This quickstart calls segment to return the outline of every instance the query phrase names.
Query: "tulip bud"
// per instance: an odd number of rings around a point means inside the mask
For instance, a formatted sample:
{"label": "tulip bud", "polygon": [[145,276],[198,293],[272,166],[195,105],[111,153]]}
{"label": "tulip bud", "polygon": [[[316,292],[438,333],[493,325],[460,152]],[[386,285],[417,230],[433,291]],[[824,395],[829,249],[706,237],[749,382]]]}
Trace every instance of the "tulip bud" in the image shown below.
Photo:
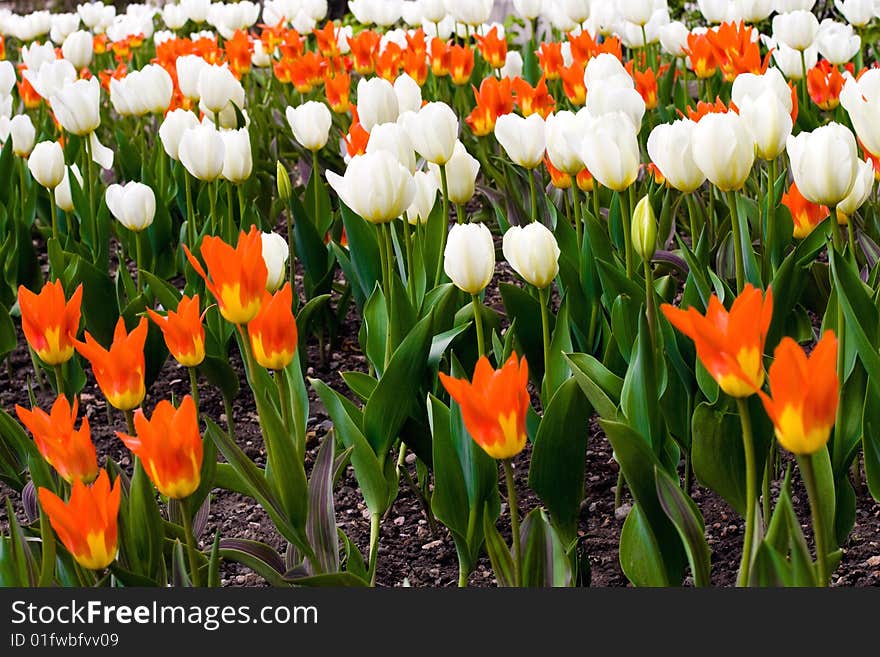
{"label": "tulip bud", "polygon": [[289,246],[285,238],[276,233],[262,233],[262,254],[268,273],[266,288],[269,292],[274,292],[281,287],[284,281],[286,269],[285,265],[289,257]]}
{"label": "tulip bud", "polygon": [[841,202],[849,195],[857,175],[858,157],[855,137],[848,128],[838,123],[831,122],[810,132],[802,132],[795,136],[789,136],[787,143],[787,150],[791,165],[791,173],[798,188],[806,199],[813,203],[834,207]]}
{"label": "tulip bud", "polygon": [[594,117],[585,113],[586,126],[584,127],[580,153],[584,163],[594,177],[604,186],[619,192],[628,188],[636,179],[640,164],[640,153],[636,129],[626,114],[619,112],[613,112]]}
{"label": "tulip bud", "polygon": [[415,195],[412,203],[406,211],[406,219],[412,225],[419,223],[426,223],[435,204],[438,188],[438,184],[431,172],[418,171],[413,176],[416,189]]}
{"label": "tulip bud", "polygon": [[34,147],[28,159],[28,168],[36,181],[41,185],[51,190],[58,186],[63,179],[65,167],[63,150],[58,142],[42,141]]}
{"label": "tulip bud", "polygon": [[647,143],[647,150],[651,160],[658,167],[668,183],[677,190],[687,193],[693,192],[703,184],[705,177],[694,161],[693,150],[693,133],[697,124],[689,119],[681,119],[669,124],[658,124],[650,133]]}
{"label": "tulip bud", "polygon": [[491,232],[483,223],[469,223],[467,224],[454,224],[450,231],[444,254],[444,271],[453,283],[461,290],[472,295],[479,294],[490,282],[495,270],[495,251]]}
{"label": "tulip bud", "polygon": [[495,128],[495,136],[509,157],[517,164],[528,169],[534,169],[542,163],[546,146],[545,129],[545,122],[539,114],[533,114],[526,118],[511,113],[498,117]]}
{"label": "tulip bud", "polygon": [[226,65],[208,65],[203,67],[198,74],[197,88],[200,100],[200,106],[212,113],[218,113],[225,109],[230,103],[234,103],[239,109],[244,107],[245,95],[243,87]]}
{"label": "tulip bud", "polygon": [[505,259],[524,280],[539,289],[543,289],[550,285],[559,271],[558,260],[560,252],[555,236],[543,224],[535,222],[524,227],[516,226],[512,227],[504,234],[502,248]]}
{"label": "tulip bud", "polygon": [[49,98],[54,115],[64,130],[79,136],[84,136],[94,132],[100,124],[100,84],[96,76],[88,80],[81,79],[65,84],[58,93]]}
{"label": "tulip bud", "polygon": [[280,161],[276,161],[276,184],[278,196],[286,203],[288,203],[292,194],[291,182],[288,173]]}
{"label": "tulip bud", "polygon": [[184,55],[177,58],[175,64],[178,80],[178,84],[182,94],[187,98],[194,101],[200,99],[198,86],[199,78],[201,71],[209,65],[203,58],[197,55]]}
{"label": "tulip bud", "polygon": [[24,157],[29,155],[34,146],[36,131],[31,119],[28,115],[22,114],[13,117],[9,124],[9,129],[12,140],[12,146],[14,154]]}
{"label": "tulip bud", "polygon": [[652,258],[656,249],[657,229],[657,221],[648,195],[645,195],[637,204],[633,212],[631,228],[633,247],[635,251],[643,261],[647,262]]}
{"label": "tulip bud", "polygon": [[154,191],[148,186],[138,182],[130,182],[124,185],[114,184],[109,186],[106,191],[105,196],[108,208],[113,216],[125,227],[134,232],[139,232],[144,230],[152,224],[155,214],[156,204]]}
{"label": "tulip bud", "polygon": [[562,111],[548,116],[545,125],[545,131],[547,154],[553,166],[561,172],[571,175],[575,175],[584,168],[584,164],[578,151],[577,144],[570,139],[568,135],[577,129],[577,120],[575,115],[568,111]]}
{"label": "tulip bud", "polygon": [[694,129],[693,138],[693,154],[695,162],[709,180],[723,192],[740,190],[751,172],[755,157],[755,145],[754,140],[743,118],[733,112],[726,113],[711,113],[701,118]]}
{"label": "tulip bud", "polygon": [[399,113],[402,115],[406,112],[418,112],[422,105],[422,100],[421,89],[417,82],[407,74],[403,72],[395,81],[393,87],[398,100]]}
{"label": "tulip bud", "polygon": [[194,113],[190,111],[179,108],[167,113],[159,129],[159,136],[166,154],[174,161],[180,158],[178,153],[181,139],[185,130],[199,126],[199,120]]}
{"label": "tulip bud", "polygon": [[805,51],[813,44],[819,29],[819,21],[812,12],[805,10],[798,10],[775,15],[772,22],[773,38],[792,49],[799,51]]}
{"label": "tulip bud", "polygon": [[178,153],[179,159],[190,174],[196,178],[205,182],[210,182],[219,177],[223,170],[225,155],[225,148],[223,139],[211,123],[203,123],[195,127],[184,131],[179,144]]}
{"label": "tulip bud", "polygon": [[74,164],[66,168],[63,180],[54,190],[56,204],[63,212],[72,212],[74,209],[70,180],[70,172],[72,171],[81,188],[83,184],[83,178],[77,165]]}
{"label": "tulip bud", "polygon": [[376,77],[368,80],[362,78],[357,85],[358,111],[359,119],[365,130],[370,132],[374,126],[384,123],[395,122],[399,114],[398,100],[391,83],[381,78]]}
{"label": "tulip bud", "polygon": [[431,163],[440,165],[445,164],[452,158],[456,143],[459,127],[458,118],[449,106],[441,102],[433,102],[426,105],[413,114],[407,116],[404,125],[411,142],[417,153],[426,160]]}
{"label": "tulip bud", "polygon": [[65,38],[62,47],[62,53],[65,59],[69,61],[78,70],[88,67],[91,62],[93,54],[93,36],[89,31],[80,30],[72,33]]}
{"label": "tulip bud", "polygon": [[253,167],[252,152],[248,129],[243,128],[236,130],[223,130],[219,132],[224,145],[224,162],[221,177],[226,180],[235,184],[241,184],[250,177]]}
{"label": "tulip bud", "polygon": [[326,145],[332,123],[332,115],[325,104],[317,101],[309,101],[296,107],[287,107],[285,114],[296,141],[305,148],[313,152],[318,151]]}

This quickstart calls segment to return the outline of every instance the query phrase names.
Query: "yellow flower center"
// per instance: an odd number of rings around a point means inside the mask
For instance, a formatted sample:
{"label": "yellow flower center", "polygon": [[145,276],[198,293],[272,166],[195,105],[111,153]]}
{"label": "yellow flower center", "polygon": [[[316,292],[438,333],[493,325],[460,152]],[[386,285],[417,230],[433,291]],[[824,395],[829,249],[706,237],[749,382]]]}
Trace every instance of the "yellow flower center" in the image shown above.
{"label": "yellow flower center", "polygon": [[779,415],[775,431],[776,436],[782,446],[787,450],[798,455],[805,455],[817,452],[826,444],[830,436],[831,425],[818,425],[806,428],[803,421],[802,409],[788,404]]}

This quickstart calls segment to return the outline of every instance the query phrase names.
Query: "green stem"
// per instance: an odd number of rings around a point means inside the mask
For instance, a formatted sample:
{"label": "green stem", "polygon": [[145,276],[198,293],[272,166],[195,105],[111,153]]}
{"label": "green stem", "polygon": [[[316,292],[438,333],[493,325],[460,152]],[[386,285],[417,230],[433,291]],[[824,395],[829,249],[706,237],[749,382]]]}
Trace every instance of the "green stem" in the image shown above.
{"label": "green stem", "polygon": [[27,195],[26,172],[27,165],[26,161],[22,158],[20,163],[19,172],[19,180],[21,203],[20,214],[22,218],[24,217],[27,200]]}
{"label": "green stem", "polygon": [[200,401],[198,386],[198,380],[197,369],[194,367],[187,367],[188,370],[192,396],[196,410],[196,416],[198,417],[199,413]]}
{"label": "green stem", "polygon": [[457,224],[461,224],[465,223],[466,212],[464,206],[460,204],[456,204],[456,214]]}
{"label": "green stem", "polygon": [[550,339],[549,316],[549,286],[539,290],[539,297],[541,309],[542,331],[543,343],[544,377],[545,383],[549,374],[550,356]]}
{"label": "green stem", "polygon": [[580,258],[583,242],[583,224],[581,214],[581,206],[579,196],[579,187],[574,183],[571,188],[572,192],[572,203],[574,207],[574,219],[578,248],[578,255]]}
{"label": "green stem", "polygon": [[735,266],[735,271],[737,288],[737,292],[742,292],[745,283],[744,276],[744,264],[743,247],[736,199],[736,195],[734,191],[728,191],[726,195],[731,217],[731,224],[734,244]]}
{"label": "green stem", "polygon": [[95,205],[95,191],[96,185],[95,181],[93,156],[91,145],[91,140],[88,135],[84,140],[86,155],[86,161],[85,163],[86,169],[85,173],[88,184],[88,195],[90,218],[90,223],[92,231],[92,239],[94,240],[93,249],[97,257],[98,249],[97,219]]}
{"label": "green stem", "polygon": [[210,217],[213,233],[216,235],[220,233],[218,220],[216,216],[217,186],[219,182],[215,181],[207,184],[209,185],[209,207]]}
{"label": "green stem", "polygon": [[124,411],[123,412],[126,422],[127,430],[130,436],[136,436],[136,431],[134,423],[133,415],[133,411],[129,409]]}
{"label": "green stem", "polygon": [[315,211],[314,218],[316,225],[320,224],[320,219],[319,215],[320,207],[319,195],[320,187],[318,183],[319,182],[317,177],[319,172],[317,151],[312,151],[312,176],[314,183],[314,188],[313,199]]}
{"label": "green stem", "polygon": [[656,330],[656,315],[655,300],[654,279],[650,261],[647,259],[643,259],[643,269],[645,281],[646,305],[646,314],[649,327],[649,332],[653,349],[657,349]]}
{"label": "green stem", "polygon": [[511,459],[503,459],[502,463],[505,475],[508,497],[508,503],[511,516],[511,528],[514,557],[514,586],[518,587],[522,586],[522,564],[518,509],[512,464]]}
{"label": "green stem", "polygon": [[619,192],[618,197],[621,213],[621,218],[624,241],[625,262],[627,278],[632,279],[634,274],[634,261],[632,245],[631,226],[631,218],[626,196],[624,192]]}
{"label": "green stem", "polygon": [[142,231],[135,232],[136,252],[136,283],[138,295],[142,292],[142,277],[141,272],[143,260]]}
{"label": "green stem", "polygon": [[827,535],[819,504],[819,493],[813,461],[813,454],[797,457],[808,495],[812,521],[817,560],[817,584],[822,587],[827,587],[829,580],[829,573],[827,561],[828,548],[826,542]]}
{"label": "green stem", "polygon": [[775,181],[777,177],[777,159],[775,158],[769,162],[769,176],[767,194],[767,225],[766,242],[764,246],[765,252],[765,280],[770,280],[775,273],[776,264],[775,259],[775,251],[776,243],[775,230],[776,226],[775,209]]}
{"label": "green stem", "polygon": [[593,211],[594,217],[598,222],[601,218],[600,211],[599,186],[598,181],[594,181],[593,190],[591,194],[592,198]]}
{"label": "green stem", "polygon": [[56,386],[56,392],[58,395],[62,395],[66,394],[64,388],[63,364],[59,363],[53,366],[54,371]]}
{"label": "green stem", "polygon": [[415,297],[416,293],[414,275],[415,264],[413,260],[413,243],[412,226],[404,216],[403,225],[403,231],[406,259],[407,288],[410,300],[415,306]]}
{"label": "green stem", "polygon": [[57,212],[54,191],[54,189],[49,189],[48,192],[50,204],[51,222],[52,234],[54,239],[59,240],[59,232],[57,218]]}
{"label": "green stem", "polygon": [[830,212],[832,232],[832,239],[834,247],[838,250],[842,250],[843,239],[840,227],[836,215],[837,212],[836,207],[829,207]]}
{"label": "green stem", "polygon": [[444,228],[441,235],[441,240],[438,253],[438,259],[434,282],[434,287],[439,286],[443,270],[444,252],[447,239],[450,214],[446,165],[440,165],[441,188],[443,199],[443,216],[445,220]]}
{"label": "green stem", "polygon": [[740,418],[746,470],[746,513],[742,557],[737,585],[741,587],[748,586],[752,557],[752,545],[754,538],[757,494],[756,467],[753,434],[747,398],[736,398]]}
{"label": "green stem", "polygon": [[280,406],[282,414],[282,421],[287,434],[290,435],[292,430],[291,421],[291,414],[288,401],[289,399],[283,379],[283,371],[275,371],[273,377],[278,391]]}
{"label": "green stem", "polygon": [[369,565],[370,585],[375,587],[376,582],[379,535],[381,515],[377,513],[371,513],[370,532],[369,557]]}
{"label": "green stem", "polygon": [[[851,253],[851,257],[855,263],[857,262],[856,255],[855,234],[854,215],[848,216],[847,227],[848,242]],[[832,217],[832,221],[837,222],[837,216]]]}
{"label": "green stem", "polygon": [[239,183],[236,187],[239,211],[239,228],[242,230],[246,230],[245,221],[246,207],[244,193],[244,185]]}
{"label": "green stem", "polygon": [[486,355],[485,346],[485,340],[482,321],[481,310],[481,303],[477,294],[472,295],[472,300],[475,322],[475,329],[477,334],[478,354],[481,357]]}
{"label": "green stem", "polygon": [[189,505],[189,499],[180,500],[180,506],[190,569],[190,576],[193,587],[201,587],[201,580],[197,556],[198,551],[192,527],[192,516]]}
{"label": "green stem", "polygon": [[393,265],[392,246],[390,242],[390,224],[380,224],[378,227],[381,253],[384,264],[384,283],[383,290],[385,295],[387,319],[386,326],[386,335],[383,372],[388,366],[393,352],[392,345],[392,334],[393,312],[392,296],[393,290],[392,280],[393,274]]}
{"label": "green stem", "polygon": [[187,234],[189,242],[189,246],[190,250],[194,250],[196,245],[198,231],[195,225],[195,216],[193,207],[192,190],[192,183],[190,174],[184,170],[185,191],[187,211]]}
{"label": "green stem", "polygon": [[235,234],[234,206],[233,199],[232,183],[225,181],[227,205],[227,221],[228,225],[226,238],[231,240]]}
{"label": "green stem", "polygon": [[527,169],[527,175],[529,183],[530,195],[530,212],[531,222],[534,223],[538,221],[537,200],[537,195],[535,181],[534,182],[535,173],[532,169]]}

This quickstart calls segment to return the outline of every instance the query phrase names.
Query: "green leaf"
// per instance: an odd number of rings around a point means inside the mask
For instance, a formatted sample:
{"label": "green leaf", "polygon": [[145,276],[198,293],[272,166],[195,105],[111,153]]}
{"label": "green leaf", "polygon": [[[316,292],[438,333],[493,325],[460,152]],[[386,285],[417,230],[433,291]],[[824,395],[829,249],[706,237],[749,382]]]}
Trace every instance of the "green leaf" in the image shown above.
{"label": "green leaf", "polygon": [[541,508],[535,508],[524,518],[520,531],[522,546],[522,585],[526,587],[567,587],[572,585],[572,577],[571,564],[563,543]]}
{"label": "green leaf", "polygon": [[592,410],[583,398],[576,379],[570,378],[558,389],[547,407],[534,441],[529,474],[529,485],[537,493],[548,510],[565,543],[569,543],[577,537],[577,526],[581,503],[585,497],[584,480],[588,425]]}
{"label": "green leaf", "polygon": [[333,433],[329,432],[320,445],[310,477],[308,489],[309,509],[306,527],[306,534],[313,549],[318,563],[312,565],[311,572],[316,573],[331,573],[339,570],[339,547],[333,493],[334,439]]}
{"label": "green leaf", "polygon": [[618,407],[623,386],[623,380],[614,374],[591,355],[583,353],[575,353],[564,355],[571,367],[572,374],[588,400],[601,418],[612,420],[616,419],[618,414]]}
{"label": "green leaf", "polygon": [[261,576],[271,585],[280,587],[289,586],[289,582],[284,577],[284,559],[270,546],[260,542],[246,539],[234,538],[228,538],[220,540],[219,553],[222,558],[245,565]]}
{"label": "green leaf", "polygon": [[162,558],[162,544],[164,532],[154,489],[139,459],[135,458],[135,465],[130,488],[126,521],[128,540],[125,544],[129,551],[127,555],[131,568],[135,573],[152,578],[158,572]]}
{"label": "green leaf", "polygon": [[[510,321],[516,321],[516,337],[524,354],[529,365],[530,378],[539,386],[544,377],[543,354],[543,334],[539,301],[518,286],[506,283],[499,283],[499,289],[507,315]],[[550,320],[550,328],[552,333],[555,320],[551,315]]]}
{"label": "green leaf", "polygon": [[483,527],[486,543],[486,549],[499,586],[506,587],[514,586],[515,581],[514,572],[514,565],[510,550],[498,531],[490,513],[486,512],[483,516]]}
{"label": "green leaf", "polygon": [[357,285],[360,292],[360,298],[366,299],[372,292],[380,278],[380,262],[378,241],[375,227],[369,224],[341,203],[340,205],[341,214],[349,245],[350,259],[354,276],[351,280],[352,286]]}
{"label": "green leaf", "polygon": [[627,577],[635,586],[650,587],[664,587],[674,585],[668,577],[658,542],[640,507],[636,504],[631,509],[624,522],[619,541],[619,557],[621,568]]}
{"label": "green leaf", "polygon": [[714,491],[730,504],[737,513],[744,517],[746,510],[746,491],[745,460],[738,416],[719,410],[705,402],[698,405],[694,412],[692,423],[692,462],[695,474],[700,483]]}
{"label": "green leaf", "polygon": [[702,516],[692,499],[683,492],[676,481],[664,470],[655,467],[655,477],[658,498],[661,506],[678,531],[686,550],[695,585],[699,587],[710,586],[710,571],[711,553],[704,534],[704,525]]}

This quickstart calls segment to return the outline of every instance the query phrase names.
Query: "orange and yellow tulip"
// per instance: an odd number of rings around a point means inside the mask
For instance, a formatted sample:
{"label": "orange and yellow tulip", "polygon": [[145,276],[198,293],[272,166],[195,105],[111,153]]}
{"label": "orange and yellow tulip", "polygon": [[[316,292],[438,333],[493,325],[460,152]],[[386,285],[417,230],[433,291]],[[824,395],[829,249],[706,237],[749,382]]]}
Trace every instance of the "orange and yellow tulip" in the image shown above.
{"label": "orange and yellow tulip", "polygon": [[117,554],[118,514],[121,497],[121,489],[119,477],[111,487],[107,471],[101,470],[95,482],[90,487],[76,479],[73,484],[70,498],[66,503],[51,491],[42,487],[38,491],[39,501],[59,539],[79,564],[88,569],[97,570],[103,569],[113,562]]}
{"label": "orange and yellow tulip", "polygon": [[474,66],[474,53],[472,49],[466,46],[453,45],[449,49],[449,71],[453,84],[460,86],[469,83]]}
{"label": "orange and yellow tulip", "polygon": [[789,209],[793,223],[793,237],[797,239],[803,239],[813,231],[823,220],[829,216],[829,210],[826,206],[813,203],[807,200],[793,181],[787,192],[783,193],[781,203]]}
{"label": "orange and yellow tulip", "polygon": [[324,82],[325,92],[330,109],[335,113],[340,114],[346,113],[350,108],[350,75],[346,72],[342,71],[333,76],[325,75]]}
{"label": "orange and yellow tulip", "polygon": [[806,84],[809,95],[813,102],[821,109],[827,111],[835,109],[839,104],[839,98],[845,82],[845,78],[838,69],[827,61],[823,59],[815,66],[807,72]]}
{"label": "orange and yellow tulip", "polygon": [[117,436],[141,461],[145,471],[161,494],[171,499],[183,499],[194,493],[200,483],[200,474],[203,456],[203,445],[199,430],[197,411],[192,397],[187,394],[177,409],[170,401],[162,400],[156,406],[150,420],[140,408],[134,414],[135,437],[118,431]]}
{"label": "orange and yellow tulip", "polygon": [[546,79],[542,76],[537,85],[533,87],[525,80],[521,78],[516,78],[512,83],[516,103],[522,112],[523,116],[528,116],[532,114],[537,113],[545,119],[555,107],[555,101],[548,89]]}
{"label": "orange and yellow tulip", "polygon": [[438,37],[434,37],[430,43],[430,63],[432,72],[435,77],[444,77],[450,73],[450,50],[451,46]]}
{"label": "orange and yellow tulip", "polygon": [[704,316],[693,307],[683,310],[664,303],[661,309],[671,324],[694,341],[698,358],[709,373],[725,393],[733,397],[741,398],[750,396],[760,389],[764,382],[763,351],[767,333],[772,316],[772,292],[768,289],[765,297],[759,289],[747,284],[728,312],[714,294],[710,298],[707,311]]}
{"label": "orange and yellow tulip", "polygon": [[187,257],[196,271],[205,281],[206,285],[217,301],[221,315],[228,321],[238,325],[245,324],[253,319],[259,312],[268,276],[268,271],[262,255],[262,240],[258,229],[253,225],[248,233],[241,232],[236,247],[231,247],[218,237],[210,236],[205,237],[202,244],[201,251],[207,267],[207,273],[185,245],[184,247]]}
{"label": "orange and yellow tulip", "polygon": [[536,53],[542,73],[547,80],[558,80],[561,76],[561,72],[565,65],[562,53],[562,44],[554,42],[544,42]]}
{"label": "orange and yellow tulip", "polygon": [[29,345],[45,364],[54,366],[64,363],[72,357],[80,320],[82,295],[82,285],[78,286],[68,302],[65,298],[64,290],[59,279],[44,286],[38,295],[23,286],[19,287],[18,297],[22,320],[22,328]]}
{"label": "orange and yellow tulip", "polygon": [[179,301],[176,311],[168,311],[167,315],[163,317],[151,309],[147,309],[148,315],[161,330],[170,353],[180,364],[186,367],[195,367],[203,362],[205,355],[205,334],[202,322],[203,316],[200,312],[200,301],[199,296],[195,295],[191,298],[185,295]]}
{"label": "orange and yellow tulip", "polygon": [[74,428],[78,412],[78,403],[75,397],[72,407],[64,395],[58,395],[49,414],[37,407],[30,410],[19,405],[15,407],[19,419],[32,434],[37,448],[42,456],[68,484],[78,480],[86,484],[92,482],[98,474],[96,451],[91,439],[88,418],[83,417],[79,430]]}
{"label": "orange and yellow tulip", "polygon": [[484,59],[492,69],[500,69],[505,65],[507,56],[507,43],[505,37],[499,35],[499,31],[497,25],[488,31],[484,37],[478,34],[474,35],[478,45],[478,49]]}
{"label": "orange and yellow tulip", "polygon": [[773,363],[769,369],[769,382],[772,397],[761,392],[760,397],[767,412],[775,427],[775,434],[780,444],[787,450],[797,455],[810,455],[822,449],[828,441],[835,419],[839,398],[838,377],[836,369],[838,342],[833,331],[827,331],[808,357],[796,342],[788,337],[783,338],[775,350]]}
{"label": "orange and yellow tulip", "polygon": [[143,401],[145,394],[145,374],[144,349],[148,328],[147,317],[142,317],[135,329],[128,333],[125,325],[124,318],[120,317],[115,328],[113,340],[109,350],[105,349],[86,331],[85,342],[76,341],[75,346],[80,354],[89,361],[99,387],[112,406],[122,411],[134,409]]}
{"label": "orange and yellow tulip", "polygon": [[514,352],[503,366],[497,370],[493,369],[488,359],[484,355],[477,363],[472,382],[465,379],[457,379],[440,372],[440,379],[449,394],[461,407],[464,424],[474,441],[491,457],[497,459],[509,459],[523,451],[526,440],[526,416],[530,402],[527,386],[528,380],[528,369],[526,359],[518,360]]}
{"label": "orange and yellow tulip", "polygon": [[354,60],[354,68],[360,74],[365,76],[373,73],[375,66],[375,60],[379,53],[380,44],[381,38],[379,34],[370,30],[361,31],[356,37],[348,37],[351,54]]}
{"label": "orange and yellow tulip", "polygon": [[584,66],[576,61],[572,65],[561,69],[560,74],[563,86],[563,90],[566,96],[571,103],[576,106],[583,106],[586,101],[587,90],[584,81]]}
{"label": "orange and yellow tulip", "polygon": [[255,360],[262,367],[272,370],[282,370],[292,361],[297,346],[298,336],[295,319],[291,310],[292,304],[292,289],[289,281],[275,294],[265,300],[258,315],[248,324],[248,332]]}

